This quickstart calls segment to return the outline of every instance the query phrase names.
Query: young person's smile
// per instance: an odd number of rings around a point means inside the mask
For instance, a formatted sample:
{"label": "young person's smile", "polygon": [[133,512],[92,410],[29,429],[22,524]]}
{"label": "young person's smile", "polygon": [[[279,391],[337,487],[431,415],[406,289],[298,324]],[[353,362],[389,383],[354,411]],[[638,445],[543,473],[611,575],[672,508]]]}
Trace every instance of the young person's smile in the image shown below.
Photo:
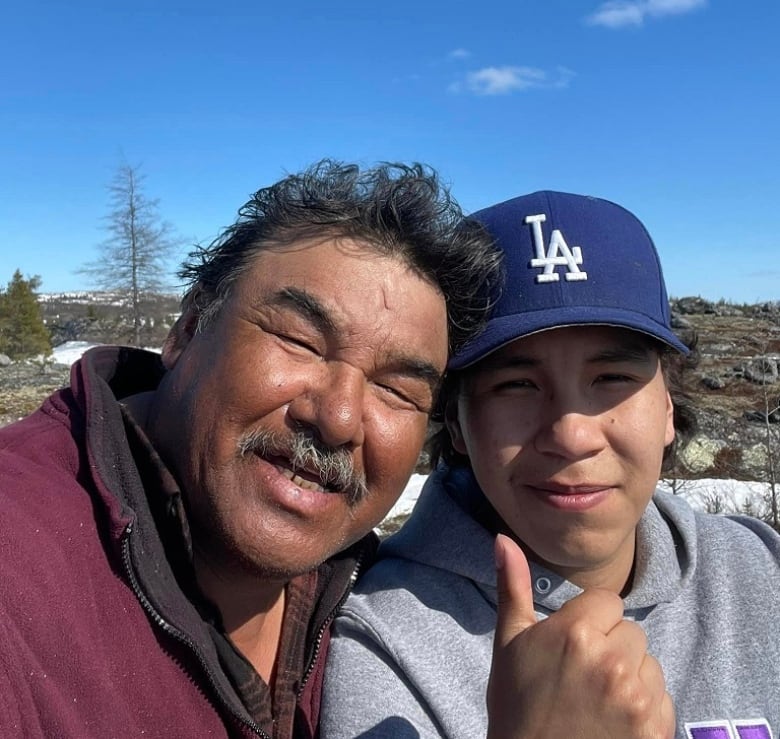
{"label": "young person's smile", "polygon": [[550,481],[535,485],[527,484],[527,489],[534,494],[543,502],[554,508],[570,512],[579,512],[588,510],[601,504],[613,489],[611,486],[595,484],[585,485],[560,485]]}
{"label": "young person's smile", "polygon": [[634,552],[634,530],[657,485],[664,449],[673,439],[672,407],[654,341],[637,332],[614,327],[586,326],[553,329],[518,339],[486,357],[467,373],[457,405],[457,416],[449,421],[455,447],[468,456],[480,486],[506,524],[534,557],[577,584],[600,585],[620,590],[630,574]]}

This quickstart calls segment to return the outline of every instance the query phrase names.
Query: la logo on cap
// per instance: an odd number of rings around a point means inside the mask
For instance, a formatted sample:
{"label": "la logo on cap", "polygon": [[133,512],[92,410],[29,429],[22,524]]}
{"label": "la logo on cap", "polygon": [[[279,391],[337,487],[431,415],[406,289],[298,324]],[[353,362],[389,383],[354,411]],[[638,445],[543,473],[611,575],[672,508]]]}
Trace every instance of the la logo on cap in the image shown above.
{"label": "la logo on cap", "polygon": [[580,281],[587,280],[587,272],[580,270],[579,266],[583,263],[582,252],[579,246],[569,247],[560,230],[555,228],[551,234],[549,245],[545,251],[544,241],[541,224],[546,221],[546,214],[538,214],[525,217],[524,222],[530,226],[536,254],[535,258],[531,259],[530,268],[544,268],[544,271],[535,277],[537,283],[559,282],[559,273],[555,271],[555,267],[566,267],[565,281]]}

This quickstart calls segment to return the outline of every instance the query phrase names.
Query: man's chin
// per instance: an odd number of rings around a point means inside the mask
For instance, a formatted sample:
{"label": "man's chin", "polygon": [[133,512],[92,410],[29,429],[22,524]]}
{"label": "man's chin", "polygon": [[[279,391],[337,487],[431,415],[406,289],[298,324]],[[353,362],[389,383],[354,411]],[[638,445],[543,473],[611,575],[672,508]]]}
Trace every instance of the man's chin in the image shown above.
{"label": "man's chin", "polygon": [[242,569],[245,575],[249,575],[265,582],[286,582],[317,569],[324,562],[337,553],[348,547],[352,541],[335,544],[318,551],[310,551],[302,550],[301,545],[294,541],[276,543],[276,548],[272,551],[247,553],[237,552],[236,565]]}

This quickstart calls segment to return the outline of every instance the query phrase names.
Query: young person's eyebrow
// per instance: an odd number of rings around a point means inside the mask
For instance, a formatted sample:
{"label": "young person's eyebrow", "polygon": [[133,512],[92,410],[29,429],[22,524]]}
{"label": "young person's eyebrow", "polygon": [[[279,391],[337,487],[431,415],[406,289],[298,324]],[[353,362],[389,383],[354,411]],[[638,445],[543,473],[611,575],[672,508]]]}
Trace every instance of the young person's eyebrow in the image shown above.
{"label": "young person's eyebrow", "polygon": [[598,362],[611,363],[638,362],[646,362],[650,360],[654,353],[651,348],[642,343],[631,343],[631,344],[616,346],[604,349],[591,356],[588,361],[594,363]]}
{"label": "young person's eyebrow", "polygon": [[304,319],[318,328],[321,332],[337,332],[337,324],[329,310],[312,294],[299,288],[288,286],[277,291],[270,298],[269,303],[276,306],[291,309]]}
{"label": "young person's eyebrow", "polygon": [[528,355],[516,353],[510,354],[496,353],[485,358],[480,364],[480,369],[488,369],[493,370],[515,368],[533,367],[540,364],[540,360]]}
{"label": "young person's eyebrow", "polygon": [[[652,358],[654,351],[652,347],[641,341],[629,341],[629,342],[617,344],[603,348],[588,358],[589,363],[597,363],[646,362]],[[534,356],[517,351],[512,353],[503,353],[499,351],[483,360],[479,368],[495,370],[518,368],[528,368],[538,366],[542,361]]]}
{"label": "young person's eyebrow", "polygon": [[608,362],[612,363],[625,362],[646,362],[652,358],[656,353],[649,345],[642,341],[631,341],[607,347],[595,353],[588,361],[593,362]]}

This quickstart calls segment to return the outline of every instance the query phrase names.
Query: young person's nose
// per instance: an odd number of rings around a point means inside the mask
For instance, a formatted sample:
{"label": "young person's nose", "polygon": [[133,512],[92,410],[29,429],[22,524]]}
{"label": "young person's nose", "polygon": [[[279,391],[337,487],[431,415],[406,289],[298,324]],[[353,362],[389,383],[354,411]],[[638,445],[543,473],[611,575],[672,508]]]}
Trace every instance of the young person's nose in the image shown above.
{"label": "young person's nose", "polygon": [[535,446],[538,451],[545,454],[551,454],[572,460],[590,457],[600,452],[605,446],[605,438],[602,432],[599,414],[588,413],[586,408],[569,406],[563,407],[552,399],[536,431]]}

